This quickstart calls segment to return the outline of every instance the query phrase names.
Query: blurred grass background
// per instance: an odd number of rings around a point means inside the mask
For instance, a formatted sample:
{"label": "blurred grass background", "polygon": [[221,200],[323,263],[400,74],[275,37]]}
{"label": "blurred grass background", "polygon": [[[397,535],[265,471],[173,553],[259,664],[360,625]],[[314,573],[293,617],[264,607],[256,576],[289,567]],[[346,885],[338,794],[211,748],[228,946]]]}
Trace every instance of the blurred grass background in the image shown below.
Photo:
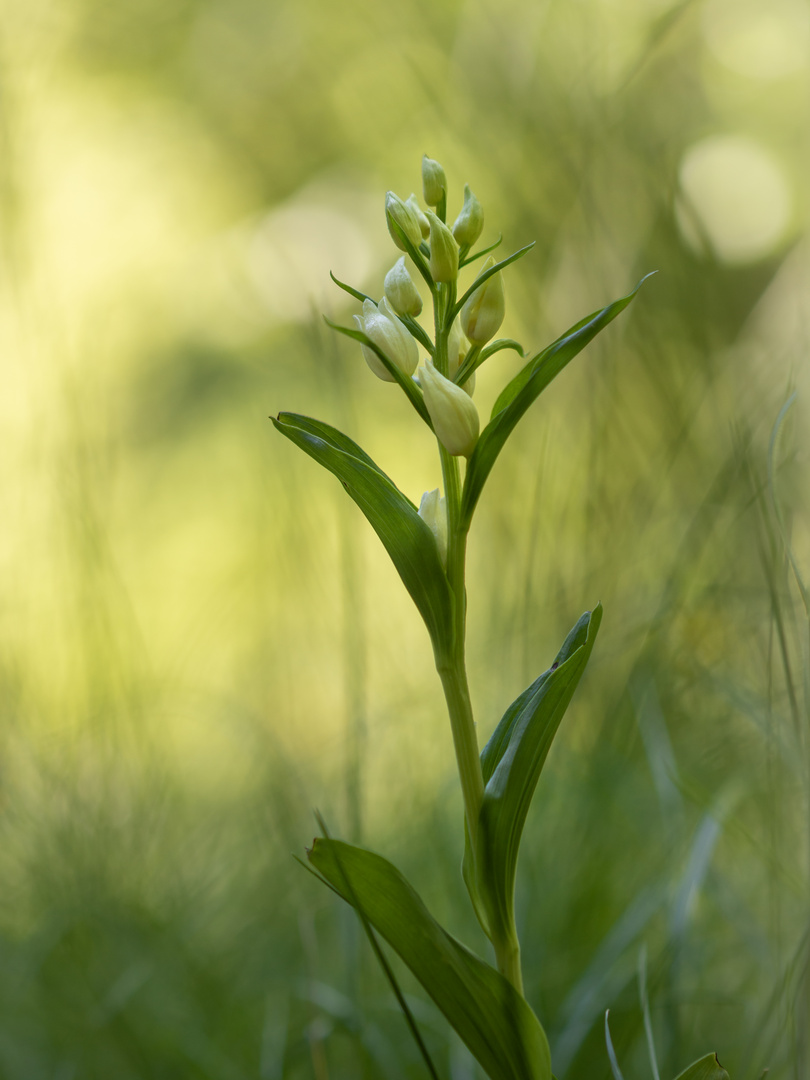
{"label": "blurred grass background", "polygon": [[[664,1080],[713,1048],[736,1080],[810,1076],[810,747],[808,622],[784,549],[810,574],[808,407],[810,8],[805,0],[406,0],[396,5],[248,0],[4,0],[0,9],[0,882],[0,1075],[14,1080],[404,1078],[424,1075],[415,1050],[350,916],[290,858],[312,838],[316,805],[337,834],[372,845],[404,869],[448,928],[486,955],[460,884],[460,813],[449,734],[426,635],[375,538],[334,481],[274,433],[266,417],[284,408],[313,414],[348,430],[414,500],[440,480],[434,452],[399,394],[369,375],[356,347],[326,335],[321,311],[347,324],[355,307],[328,282],[329,271],[376,296],[395,255],[384,226],[383,192],[417,193],[423,151],[445,164],[455,216],[466,180],[485,205],[485,241],[504,233],[504,253],[536,238],[534,253],[507,272],[507,333],[535,349],[657,268],[633,306],[543,395],[502,456],[479,508],[470,548],[470,668],[481,736],[486,739],[508,702],[547,665],[574,619],[601,598],[607,612],[597,651],[549,760],[524,839],[518,898],[528,996],[547,1028],[560,1080],[609,1076],[601,1022],[606,1007],[627,1080],[650,1076],[635,977],[640,947],[647,946],[652,1021]],[[442,1076],[463,1080],[479,1075],[417,986],[402,977]],[[503,352],[478,377],[482,414],[518,361]],[[773,449],[774,486],[767,486],[768,438],[791,390],[799,391]]]}

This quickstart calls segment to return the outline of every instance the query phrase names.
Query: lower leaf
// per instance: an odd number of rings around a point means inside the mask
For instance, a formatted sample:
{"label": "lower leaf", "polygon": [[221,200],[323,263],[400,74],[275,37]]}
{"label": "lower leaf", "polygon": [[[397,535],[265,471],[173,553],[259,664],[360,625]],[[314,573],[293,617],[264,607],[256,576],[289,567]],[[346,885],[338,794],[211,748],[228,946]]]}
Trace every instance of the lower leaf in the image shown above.
{"label": "lower leaf", "polygon": [[389,861],[365,849],[330,839],[317,839],[308,853],[309,861],[327,884],[359,911],[405,962],[492,1080],[551,1080],[550,1052],[544,1029],[526,1001],[503,976],[448,933],[434,919],[415,890]]}

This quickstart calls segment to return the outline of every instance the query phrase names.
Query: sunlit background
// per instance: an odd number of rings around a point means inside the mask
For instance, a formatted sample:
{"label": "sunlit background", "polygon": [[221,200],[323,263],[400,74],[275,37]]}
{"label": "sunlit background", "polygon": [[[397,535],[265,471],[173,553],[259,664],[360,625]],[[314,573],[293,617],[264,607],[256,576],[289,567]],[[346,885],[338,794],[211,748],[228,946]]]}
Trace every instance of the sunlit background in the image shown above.
{"label": "sunlit background", "polygon": [[[518,900],[528,997],[547,1029],[559,1080],[606,1079],[605,1008],[626,1080],[651,1080],[635,973],[643,946],[661,1080],[713,1049],[735,1080],[808,1076],[810,1069],[810,679],[807,615],[794,571],[810,575],[810,364],[810,5],[804,0],[404,0],[397,4],[263,0],[2,0],[0,35],[0,1075],[11,1080],[415,1078],[426,1074],[400,1015],[351,916],[292,859],[313,837],[317,806],[334,833],[376,848],[405,870],[449,929],[488,957],[460,882],[461,816],[447,725],[426,633],[376,538],[338,484],[274,431],[267,417],[284,408],[315,415],[349,432],[414,500],[440,481],[436,451],[402,396],[370,374],[355,345],[328,333],[321,312],[348,325],[358,306],[329,282],[329,271],[377,297],[396,253],[384,228],[384,191],[418,192],[423,151],[444,163],[455,217],[468,181],[486,210],[485,243],[503,233],[505,253],[536,239],[534,252],[506,272],[508,334],[535,350],[657,269],[632,307],[577,359],[534,407],[499,460],[478,510],[469,552],[469,664],[480,733],[486,739],[509,701],[546,667],[578,615],[601,599],[607,611],[593,660],[547,763],[523,843]],[[468,1080],[481,1075],[413,980],[401,977],[442,1078]],[[518,359],[501,352],[480,372],[476,400],[484,416]]]}

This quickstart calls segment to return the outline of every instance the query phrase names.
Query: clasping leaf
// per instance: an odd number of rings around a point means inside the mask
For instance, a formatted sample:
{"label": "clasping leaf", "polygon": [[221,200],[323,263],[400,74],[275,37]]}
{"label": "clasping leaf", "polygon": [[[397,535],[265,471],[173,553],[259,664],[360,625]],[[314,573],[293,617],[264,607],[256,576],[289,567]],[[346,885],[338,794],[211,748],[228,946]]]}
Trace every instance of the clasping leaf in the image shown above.
{"label": "clasping leaf", "polygon": [[370,851],[331,839],[316,839],[308,856],[311,865],[334,890],[359,911],[405,962],[492,1080],[551,1080],[550,1052],[544,1030],[523,996],[498,972],[444,930],[431,915],[415,890],[390,862]]}
{"label": "clasping leaf", "polygon": [[510,705],[481,754],[481,760],[485,790],[479,821],[477,847],[473,852],[468,834],[464,858],[463,875],[479,919],[488,936],[516,939],[514,920],[514,886],[520,840],[531,800],[555,734],[588,662],[602,617],[601,604],[592,611],[583,614],[567,637],[552,666]]}
{"label": "clasping leaf", "polygon": [[450,641],[452,616],[451,591],[441,563],[436,541],[429,527],[420,517],[417,509],[362,449],[347,436],[325,423],[293,413],[281,413],[272,421],[278,430],[336,476],[364,514],[381,539],[428,629],[435,649]]}

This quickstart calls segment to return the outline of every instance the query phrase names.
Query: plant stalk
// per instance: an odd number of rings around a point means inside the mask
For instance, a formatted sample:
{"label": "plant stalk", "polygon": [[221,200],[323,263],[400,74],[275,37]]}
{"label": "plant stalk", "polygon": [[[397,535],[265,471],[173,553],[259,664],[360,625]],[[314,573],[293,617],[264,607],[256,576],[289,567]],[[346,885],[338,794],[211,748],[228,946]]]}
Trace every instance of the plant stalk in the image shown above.
{"label": "plant stalk", "polygon": [[[450,720],[470,842],[474,852],[477,846],[479,821],[484,789],[477,734],[467,680],[465,643],[466,633],[466,545],[469,523],[461,519],[461,483],[458,459],[454,457],[439,443],[444,484],[448,529],[447,575],[453,597],[452,639],[447,654],[439,659],[437,666],[442,682]],[[451,285],[438,286],[434,302],[435,364],[440,374],[449,375],[448,340],[451,314],[455,300],[455,288]],[[523,995],[523,987],[519,942],[513,926],[497,928],[492,937],[498,971]]]}
{"label": "plant stalk", "polygon": [[[465,657],[466,595],[465,585],[466,529],[460,521],[461,487],[458,461],[439,443],[444,485],[448,532],[447,575],[453,597],[452,638],[445,653],[437,661],[437,669],[441,678],[449,715],[468,829],[473,843],[477,836],[479,815],[483,797],[483,780],[476,729],[467,679]],[[438,290],[434,310],[435,348],[434,362],[438,371],[447,376],[449,364],[447,344],[450,327],[447,323],[447,312],[451,309],[455,290],[450,285],[441,285]]]}
{"label": "plant stalk", "polygon": [[522,978],[520,945],[515,933],[508,937],[494,937],[493,944],[498,969],[520,994],[524,996],[523,982]]}

